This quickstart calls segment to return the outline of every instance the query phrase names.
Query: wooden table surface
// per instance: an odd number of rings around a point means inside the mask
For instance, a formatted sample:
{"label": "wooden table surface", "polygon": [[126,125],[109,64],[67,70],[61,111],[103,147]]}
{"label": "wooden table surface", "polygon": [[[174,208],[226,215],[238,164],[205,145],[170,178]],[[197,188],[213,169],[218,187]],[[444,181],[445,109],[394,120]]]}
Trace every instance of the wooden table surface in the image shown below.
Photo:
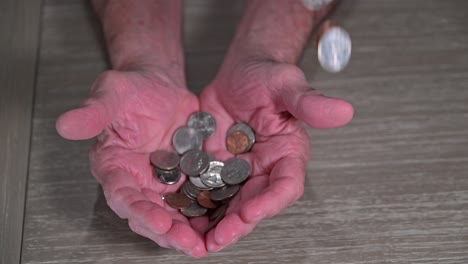
{"label": "wooden table surface", "polygon": [[[333,130],[308,130],[311,139],[312,157],[308,165],[305,194],[297,203],[274,218],[261,222],[253,232],[232,247],[199,260],[195,260],[171,250],[159,248],[154,242],[132,233],[125,221],[118,218],[107,206],[99,186],[89,172],[87,153],[93,141],[74,142],[61,139],[55,131],[55,120],[60,113],[77,106],[86,96],[95,77],[108,66],[98,23],[86,1],[47,0],[43,2],[39,58],[34,102],[33,123],[21,258],[22,263],[334,263],[468,263],[468,0],[367,0],[345,1],[332,18],[350,32],[353,42],[352,60],[346,70],[338,74],[325,73],[318,65],[313,42],[309,44],[300,63],[312,85],[328,95],[340,97],[352,102],[356,110],[355,118],[348,126]],[[243,9],[244,1],[190,0],[185,5],[184,33],[189,86],[197,93],[216,73]]]}

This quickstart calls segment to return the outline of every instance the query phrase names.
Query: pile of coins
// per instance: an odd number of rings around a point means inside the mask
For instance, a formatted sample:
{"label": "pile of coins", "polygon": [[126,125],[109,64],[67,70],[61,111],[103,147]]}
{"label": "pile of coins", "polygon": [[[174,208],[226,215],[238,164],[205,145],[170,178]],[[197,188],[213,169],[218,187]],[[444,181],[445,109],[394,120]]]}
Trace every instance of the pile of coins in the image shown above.
{"label": "pile of coins", "polygon": [[[190,116],[187,125],[176,130],[173,137],[173,146],[175,150],[158,150],[150,154],[150,160],[154,168],[156,179],[165,184],[175,184],[180,180],[182,172],[187,175],[188,179],[182,186],[180,192],[164,194],[163,198],[168,205],[179,210],[183,214],[188,217],[194,217],[208,215],[211,222],[206,231],[210,230],[223,218],[230,200],[240,189],[240,185],[247,179],[251,172],[250,165],[246,160],[236,157],[227,160],[223,162],[218,160],[212,155],[201,150],[203,141],[214,133],[216,126],[215,119],[207,112],[196,112]],[[255,133],[247,124],[237,123],[228,130],[226,140],[226,149],[233,154],[237,155],[250,151],[255,142]]]}

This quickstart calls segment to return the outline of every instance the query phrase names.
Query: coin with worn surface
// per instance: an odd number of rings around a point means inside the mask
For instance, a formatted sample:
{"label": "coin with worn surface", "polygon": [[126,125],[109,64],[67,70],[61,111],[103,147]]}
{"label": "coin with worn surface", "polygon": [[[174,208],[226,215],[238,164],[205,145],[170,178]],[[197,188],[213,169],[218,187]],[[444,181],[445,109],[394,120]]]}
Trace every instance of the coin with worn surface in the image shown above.
{"label": "coin with worn surface", "polygon": [[208,167],[210,163],[209,162],[209,156],[204,152],[200,150],[189,150],[181,157],[180,162],[181,171],[190,176],[194,176],[198,175],[207,170]]}
{"label": "coin with worn surface", "polygon": [[171,170],[175,168],[179,165],[179,160],[180,160],[179,156],[176,152],[168,150],[158,150],[150,154],[150,160],[153,165],[161,169],[166,170]]}
{"label": "coin with worn surface", "polygon": [[199,193],[202,192],[201,190],[197,189],[197,187],[193,185],[190,181],[185,181],[182,187],[182,192],[188,197],[193,200],[196,200]]}
{"label": "coin with worn surface", "polygon": [[213,116],[210,114],[206,112],[196,112],[190,116],[188,122],[187,121],[187,126],[191,127],[197,130],[202,136],[205,139],[212,135],[214,132],[216,128],[216,122]]}
{"label": "coin with worn surface", "polygon": [[234,131],[227,136],[226,141],[226,146],[228,151],[233,154],[241,154],[247,152],[249,148],[249,139],[247,135],[244,132],[240,131]]}
{"label": "coin with worn surface", "polygon": [[175,168],[171,170],[164,170],[159,168],[155,168],[156,179],[157,178],[158,178],[160,182],[164,183],[169,185],[177,183],[181,177],[181,174],[179,169],[177,168]]}
{"label": "coin with worn surface", "polygon": [[169,206],[170,206],[177,209],[182,209],[186,208],[190,206],[192,202],[192,200],[190,199],[182,193],[168,193],[164,195],[163,198]]}
{"label": "coin with worn surface", "polygon": [[321,36],[318,45],[318,57],[320,64],[322,68],[330,72],[338,72],[344,69],[350,60],[352,47],[350,35],[342,28],[337,26],[333,26],[325,31]]}
{"label": "coin with worn surface", "polygon": [[210,164],[208,168],[204,173],[200,174],[200,178],[202,182],[206,185],[210,187],[217,188],[224,186],[225,184],[222,179],[220,173],[224,165],[224,163],[219,161],[213,161],[208,164]]}
{"label": "coin with worn surface", "polygon": [[189,206],[183,209],[181,209],[181,213],[186,216],[189,217],[193,217],[202,216],[206,213],[208,209],[203,207],[199,205],[197,201],[193,201],[189,199],[191,202]]}
{"label": "coin with worn surface", "polygon": [[211,200],[216,201],[221,201],[229,198],[233,196],[240,190],[240,186],[238,185],[225,185],[225,186],[215,189],[210,192],[210,196]]}
{"label": "coin with worn surface", "polygon": [[332,2],[334,0],[301,0],[302,3],[307,9],[312,10],[318,10],[322,8]]}
{"label": "coin with worn surface", "polygon": [[222,179],[226,184],[233,185],[241,183],[250,175],[251,171],[250,165],[249,164],[246,160],[239,158],[233,158],[226,161],[220,173]]}
{"label": "coin with worn surface", "polygon": [[198,194],[197,199],[198,203],[202,206],[206,208],[211,209],[217,208],[217,204],[210,198],[210,191],[203,191]]}
{"label": "coin with worn surface", "polygon": [[213,188],[206,185],[201,181],[200,177],[189,177],[189,180],[197,189],[202,190],[212,190]]}
{"label": "coin with worn surface", "polygon": [[190,150],[199,149],[201,148],[203,139],[201,134],[195,129],[187,126],[185,126],[176,130],[173,137],[173,146],[177,153],[182,154]]}
{"label": "coin with worn surface", "polygon": [[237,123],[231,127],[228,131],[227,133],[227,137],[229,137],[229,135],[236,131],[240,131],[244,133],[248,137],[249,141],[249,145],[248,146],[247,151],[250,151],[256,140],[255,138],[255,134],[252,128],[246,124],[244,123]]}

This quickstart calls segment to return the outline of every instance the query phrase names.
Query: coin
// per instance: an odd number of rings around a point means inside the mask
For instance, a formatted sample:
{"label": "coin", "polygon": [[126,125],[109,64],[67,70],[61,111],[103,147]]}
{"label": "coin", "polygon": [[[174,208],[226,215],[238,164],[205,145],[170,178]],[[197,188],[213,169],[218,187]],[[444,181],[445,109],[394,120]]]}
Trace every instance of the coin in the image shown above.
{"label": "coin", "polygon": [[318,10],[320,9],[326,5],[332,2],[334,0],[301,0],[302,4],[308,9],[311,10]]}
{"label": "coin", "polygon": [[193,201],[187,198],[190,202],[191,202],[189,206],[183,209],[181,209],[181,213],[186,216],[189,217],[195,217],[204,215],[207,211],[208,209],[203,207],[199,205],[197,201]]}
{"label": "coin", "polygon": [[151,163],[155,166],[161,169],[167,170],[171,170],[175,168],[179,165],[179,160],[180,160],[179,156],[176,152],[168,150],[158,150],[156,151],[151,153],[150,158]]}
{"label": "coin", "polygon": [[344,69],[348,63],[350,59],[352,46],[351,39],[349,35],[345,30],[340,27],[336,26],[332,26],[325,31],[320,37],[318,45],[318,57],[320,64],[325,71],[334,72],[338,72]]}
{"label": "coin", "polygon": [[189,180],[197,189],[202,190],[210,190],[214,188],[206,185],[201,181],[200,177],[189,177]]}
{"label": "coin", "polygon": [[182,192],[189,198],[193,200],[196,200],[199,193],[201,192],[203,192],[195,187],[190,181],[185,181],[182,187]]}
{"label": "coin", "polygon": [[221,201],[229,198],[233,196],[240,190],[240,186],[238,185],[225,185],[224,187],[215,189],[210,192],[210,196],[211,200],[216,201]]}
{"label": "coin", "polygon": [[209,156],[204,152],[200,150],[193,150],[188,151],[181,157],[180,162],[181,171],[190,176],[195,176],[200,174],[205,171],[208,167],[210,163],[209,162]]}
{"label": "coin", "polygon": [[222,219],[225,215],[228,205],[226,204],[217,209],[209,218],[210,221],[212,221],[208,226],[205,231],[205,233],[209,231],[215,227]]}
{"label": "coin", "polygon": [[186,208],[190,206],[192,202],[192,200],[191,200],[183,194],[181,193],[168,193],[163,196],[163,198],[169,206],[170,206],[177,209],[182,209]]}
{"label": "coin", "polygon": [[196,149],[200,149],[201,148],[203,139],[201,134],[195,129],[187,126],[183,126],[176,130],[173,137],[173,146],[177,153],[182,154],[190,150]]}
{"label": "coin", "polygon": [[156,178],[158,178],[160,182],[164,183],[169,185],[174,184],[178,182],[181,176],[180,170],[177,168],[170,170],[164,170],[156,167],[155,170]]}
{"label": "coin", "polygon": [[222,179],[226,184],[233,185],[238,184],[242,182],[249,176],[250,172],[250,167],[249,163],[245,160],[240,158],[232,158],[225,162],[224,166],[221,171],[220,174],[222,178]]}
{"label": "coin", "polygon": [[206,208],[212,209],[217,208],[217,204],[210,198],[210,191],[203,191],[198,194],[197,199],[198,203],[202,206]]}
{"label": "coin", "polygon": [[202,182],[206,185],[210,187],[217,188],[224,186],[225,184],[222,179],[220,173],[224,165],[223,162],[217,161],[213,161],[208,164],[210,164],[208,168],[204,173],[200,174],[200,178]]}
{"label": "coin", "polygon": [[249,148],[249,139],[247,135],[244,132],[240,131],[234,131],[227,136],[226,141],[226,146],[228,151],[233,154],[241,154],[247,152]]}
{"label": "coin", "polygon": [[206,112],[196,112],[189,117],[187,124],[187,126],[191,127],[197,130],[202,136],[205,139],[212,135],[214,132],[216,128],[216,122],[213,116],[210,114]]}
{"label": "coin", "polygon": [[236,131],[240,131],[244,133],[248,137],[249,141],[249,144],[247,150],[248,151],[251,149],[254,144],[256,140],[255,138],[255,134],[251,127],[244,123],[237,123],[231,127],[227,132],[228,138],[230,134]]}

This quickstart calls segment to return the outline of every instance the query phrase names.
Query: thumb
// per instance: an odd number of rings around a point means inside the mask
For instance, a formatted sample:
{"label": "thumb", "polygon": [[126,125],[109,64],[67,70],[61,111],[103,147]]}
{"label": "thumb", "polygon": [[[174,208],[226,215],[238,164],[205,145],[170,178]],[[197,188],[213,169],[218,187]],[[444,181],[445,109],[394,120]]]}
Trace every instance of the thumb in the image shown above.
{"label": "thumb", "polygon": [[81,107],[66,112],[59,116],[56,122],[56,131],[64,138],[72,140],[80,140],[89,139],[98,135],[112,122],[114,115],[106,108],[104,104],[96,100]]}
{"label": "thumb", "polygon": [[304,122],[312,128],[333,128],[340,127],[350,122],[353,116],[354,112],[353,106],[349,103],[343,100],[321,95],[316,89],[296,89],[287,89],[283,90],[285,94],[282,98],[284,105],[288,112],[298,119]]}

